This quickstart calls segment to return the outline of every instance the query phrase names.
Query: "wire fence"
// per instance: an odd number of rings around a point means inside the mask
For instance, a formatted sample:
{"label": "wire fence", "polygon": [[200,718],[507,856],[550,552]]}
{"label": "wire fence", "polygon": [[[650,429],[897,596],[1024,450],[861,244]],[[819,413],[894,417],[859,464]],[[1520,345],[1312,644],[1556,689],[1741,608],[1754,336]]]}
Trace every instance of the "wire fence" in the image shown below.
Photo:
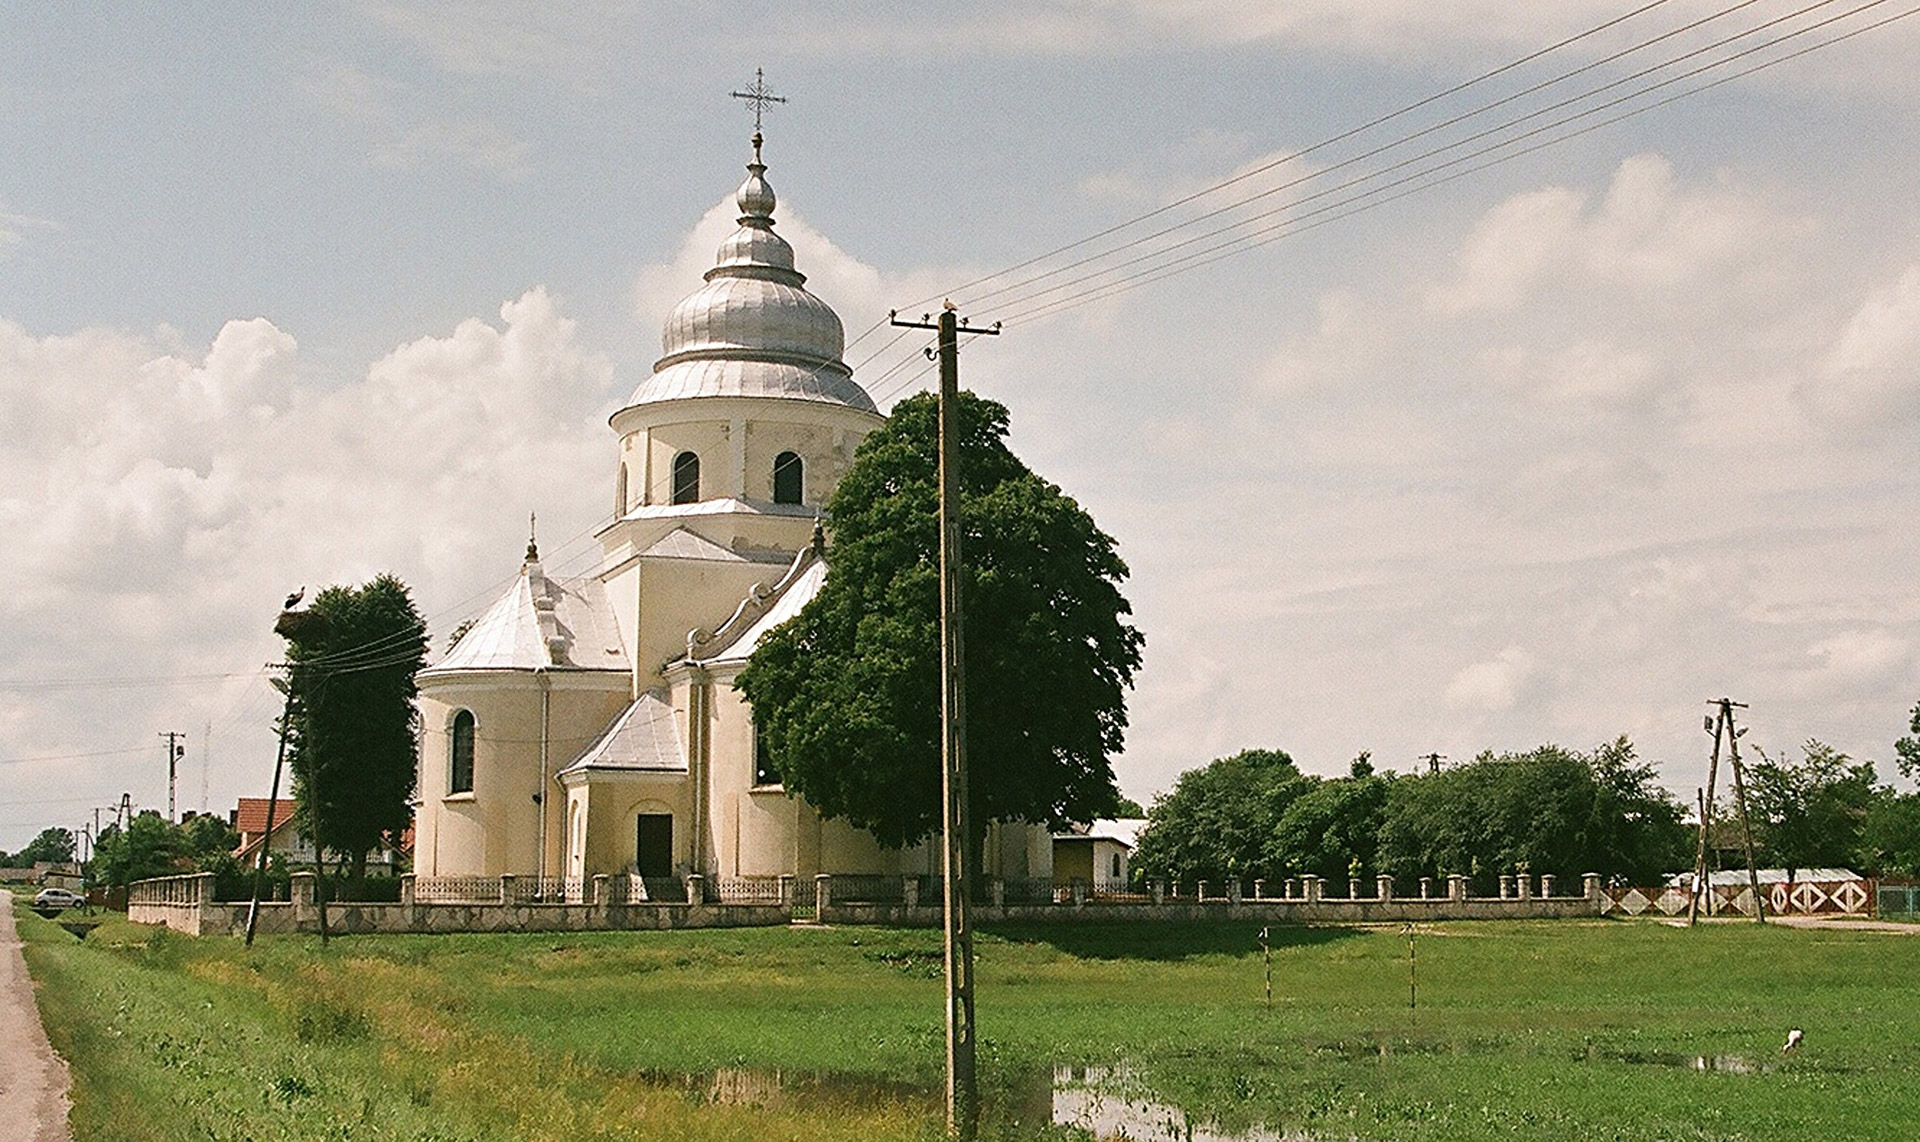
{"label": "wire fence", "polygon": [[1920,918],[1920,883],[1890,883],[1882,882],[1877,885],[1877,913],[1884,917],[1909,918]]}

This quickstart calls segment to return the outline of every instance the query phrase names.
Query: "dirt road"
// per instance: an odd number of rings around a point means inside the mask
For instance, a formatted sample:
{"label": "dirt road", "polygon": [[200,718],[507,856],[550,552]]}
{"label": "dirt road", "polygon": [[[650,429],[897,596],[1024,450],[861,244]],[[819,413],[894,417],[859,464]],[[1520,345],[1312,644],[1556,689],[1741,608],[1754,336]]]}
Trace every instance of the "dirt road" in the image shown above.
{"label": "dirt road", "polygon": [[23,1142],[69,1142],[71,1137],[67,1124],[69,1073],[65,1062],[54,1053],[43,1030],[17,934],[11,893],[0,891],[0,1139]]}

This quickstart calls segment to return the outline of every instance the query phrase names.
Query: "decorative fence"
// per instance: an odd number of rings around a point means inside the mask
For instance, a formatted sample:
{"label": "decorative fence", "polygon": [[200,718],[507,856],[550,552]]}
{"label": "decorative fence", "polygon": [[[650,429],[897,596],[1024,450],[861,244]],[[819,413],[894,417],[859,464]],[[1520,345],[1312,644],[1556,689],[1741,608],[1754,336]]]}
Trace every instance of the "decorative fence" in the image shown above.
{"label": "decorative fence", "polygon": [[[1873,916],[1876,902],[1875,882],[1865,879],[1820,881],[1776,881],[1759,885],[1767,915],[1836,916]],[[1653,887],[1604,887],[1602,915],[1635,915],[1679,916],[1687,913],[1692,894],[1684,884]],[[1701,899],[1701,914],[1753,916],[1755,911],[1753,891],[1750,883],[1710,886]]]}
{"label": "decorative fence", "polygon": [[[342,933],[387,932],[538,931],[781,925],[796,921],[936,926],[942,921],[940,881],[926,876],[818,875],[806,883],[791,876],[663,879],[623,874],[585,878],[399,876],[396,902],[327,902],[329,930]],[[1467,877],[1450,877],[1443,887],[1422,879],[1415,894],[1399,895],[1390,876],[1332,886],[1309,875],[1273,884],[1150,883],[1145,893],[1125,893],[1085,881],[987,880],[973,907],[977,923],[1117,920],[1122,922],[1391,923],[1456,919],[1587,917],[1622,905],[1602,890],[1598,875],[1587,875],[1578,894],[1556,895],[1552,877],[1506,877],[1498,897],[1469,897]],[[136,882],[128,918],[197,934],[238,934],[247,928],[250,904],[218,900],[211,873]],[[312,873],[295,873],[287,902],[261,902],[257,925],[262,932],[317,931],[321,914]]]}

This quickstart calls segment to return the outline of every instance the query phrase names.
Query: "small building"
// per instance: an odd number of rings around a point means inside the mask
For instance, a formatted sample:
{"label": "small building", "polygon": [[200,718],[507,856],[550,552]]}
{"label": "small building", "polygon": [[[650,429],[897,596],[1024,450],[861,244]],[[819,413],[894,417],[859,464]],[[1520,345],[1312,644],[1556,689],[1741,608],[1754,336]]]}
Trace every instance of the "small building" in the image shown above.
{"label": "small building", "polygon": [[[257,859],[260,844],[266,839],[270,854],[282,856],[290,867],[311,866],[316,863],[316,854],[311,839],[300,832],[295,823],[295,803],[288,797],[271,802],[273,808],[271,829],[268,822],[269,799],[241,797],[229,817],[229,823],[240,838],[232,855],[244,866]],[[384,873],[392,870],[399,855],[392,846],[380,845],[368,854],[367,869]],[[408,829],[400,847],[404,851],[410,841],[412,829]]]}
{"label": "small building", "polygon": [[1138,834],[1147,824],[1146,819],[1103,819],[1053,835],[1053,868],[1055,880],[1060,884],[1085,883],[1096,892],[1124,892],[1129,884],[1131,854],[1135,847]]}

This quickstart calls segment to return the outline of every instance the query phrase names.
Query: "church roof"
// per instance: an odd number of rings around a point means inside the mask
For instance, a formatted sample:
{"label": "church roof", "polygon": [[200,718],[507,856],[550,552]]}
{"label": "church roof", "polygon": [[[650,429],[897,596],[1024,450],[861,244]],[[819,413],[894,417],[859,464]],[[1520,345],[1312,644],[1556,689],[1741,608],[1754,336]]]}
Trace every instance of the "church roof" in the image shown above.
{"label": "church roof", "polygon": [[738,551],[715,543],[683,527],[677,527],[639,553],[645,557],[728,563],[785,563],[791,557],[779,551]]}
{"label": "church roof", "polygon": [[845,332],[835,311],[804,288],[805,278],[795,267],[792,247],[774,231],[775,196],[760,160],[761,138],[756,132],[754,161],[748,165],[748,177],[737,192],[738,228],[719,248],[715,266],[705,274],[705,284],[678,304],[665,320],[661,357],[630,399],[632,405],[698,397],[750,396],[832,403],[877,413],[876,406],[842,359]]}
{"label": "church roof", "polygon": [[[743,624],[744,628],[718,651],[702,658],[703,663],[713,664],[746,661],[765,637],[773,630],[798,615],[802,608],[817,595],[826,578],[827,564],[809,550],[796,561],[796,573],[791,572],[771,595],[771,603],[758,616]],[[716,641],[733,633],[724,627],[716,634]]]}
{"label": "church roof", "polygon": [[596,579],[555,580],[545,576],[537,559],[530,560],[506,592],[470,627],[444,659],[422,674],[479,669],[527,670],[560,668],[626,670],[630,667],[603,585]]}
{"label": "church roof", "polygon": [[663,690],[650,690],[639,697],[613,721],[597,740],[561,771],[560,775],[587,769],[614,769],[673,772],[686,772],[688,767],[675,713]]}

